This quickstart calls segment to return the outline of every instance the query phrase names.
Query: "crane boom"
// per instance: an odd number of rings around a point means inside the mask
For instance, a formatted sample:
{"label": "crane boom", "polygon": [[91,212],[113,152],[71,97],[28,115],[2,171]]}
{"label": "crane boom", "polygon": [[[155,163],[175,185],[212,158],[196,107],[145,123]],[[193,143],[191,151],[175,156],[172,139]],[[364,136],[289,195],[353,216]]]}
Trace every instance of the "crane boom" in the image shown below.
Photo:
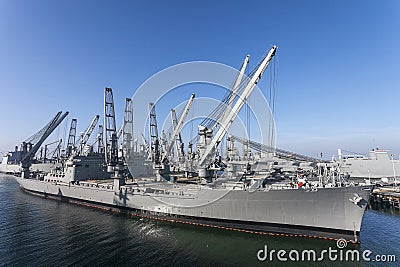
{"label": "crane boom", "polygon": [[48,136],[52,133],[65,118],[69,113],[69,112],[64,113],[61,117],[62,112],[61,111],[57,113],[57,114],[48,125],[48,126],[37,143],[28,151],[26,151],[26,143],[23,144],[25,153],[21,160],[21,164],[23,176],[25,178],[29,178],[29,168],[31,164],[31,159],[36,153],[39,149]]}
{"label": "crane boom", "polygon": [[89,126],[86,130],[81,140],[79,145],[79,149],[78,153],[81,154],[83,151],[84,147],[89,139],[98,121],[100,116],[98,115],[96,115],[93,119],[90,125]]}
{"label": "crane boom", "polygon": [[118,149],[117,144],[115,114],[114,107],[114,103],[112,89],[106,87],[104,93],[104,120],[105,142],[105,157],[106,163],[113,167],[117,164],[118,160]]}
{"label": "crane boom", "polygon": [[[130,154],[131,150],[132,149],[134,144],[133,143],[134,138],[133,133],[134,132],[133,125],[133,103],[131,98],[126,98],[125,100],[124,117],[123,126],[121,127],[122,131],[122,144],[124,155],[124,157],[129,155],[126,154]],[[117,136],[117,139],[119,139],[119,136]]]}
{"label": "crane boom", "polygon": [[118,142],[116,128],[115,112],[114,107],[113,93],[111,88],[106,87],[104,91],[104,121],[105,143],[105,161],[107,165],[107,171],[114,174],[110,177],[114,179],[114,189],[116,193],[120,190],[120,186],[125,184],[125,179],[123,175],[124,169],[123,163],[118,156]]}
{"label": "crane boom", "polygon": [[[51,159],[52,160],[56,158],[59,158],[60,157],[60,153],[62,141],[62,139],[56,141],[46,145],[45,147],[45,152],[47,148],[46,147],[47,146],[51,144],[53,144],[57,143],[57,144],[56,148],[52,151],[51,156],[50,160]],[[46,159],[46,157],[44,157],[44,162]]]}
{"label": "crane boom", "polygon": [[175,141],[183,126],[185,120],[188,114],[195,97],[195,95],[193,92],[188,102],[185,107],[183,112],[175,128],[169,144],[164,155],[164,157],[165,157],[170,154],[171,151],[174,145]]}
{"label": "crane boom", "polygon": [[55,153],[56,153],[60,146],[62,142],[62,139],[61,139],[45,144],[44,149],[44,155],[42,156],[43,147],[42,146],[41,151],[40,153],[44,163],[46,162],[47,156],[48,146],[50,146],[57,143],[57,145],[54,151],[52,151],[53,157]]}
{"label": "crane boom", "polygon": [[[178,158],[181,163],[183,163],[185,154],[183,148],[184,146],[182,140],[181,134],[179,131],[179,133],[176,140],[173,141],[176,141],[176,146]],[[175,130],[177,124],[177,120],[176,111],[173,109],[171,109],[171,117],[173,129]]]}
{"label": "crane boom", "polygon": [[127,122],[131,122],[126,120],[126,118],[131,116],[132,113],[133,115],[132,103],[132,99],[130,98],[126,98],[125,101],[124,116],[124,120],[122,125],[120,129],[119,129],[117,133],[117,137],[118,141],[119,139],[123,133],[126,126]]}
{"label": "crane boom", "polygon": [[76,132],[77,124],[77,118],[76,120],[75,118],[71,120],[71,124],[69,132],[67,144],[66,151],[66,156],[69,157],[72,153],[72,152],[75,147]]}
{"label": "crane boom", "polygon": [[104,153],[104,149],[103,132],[103,127],[104,126],[100,125],[98,127],[98,133],[97,137],[98,147],[97,149],[98,153]]}
{"label": "crane boom", "polygon": [[117,135],[117,136],[118,141],[121,136],[123,131],[123,129],[125,125],[123,124],[121,128],[118,130]]}
{"label": "crane boom", "polygon": [[211,156],[216,150],[217,147],[232,124],[234,120],[250,95],[263,74],[269,63],[275,54],[277,48],[278,47],[274,45],[270,50],[267,55],[260,64],[252,77],[230,112],[224,117],[221,123],[221,126],[211,141],[207,146],[198,163],[199,168],[204,168],[210,164]]}
{"label": "crane boom", "polygon": [[160,147],[158,134],[158,130],[156,113],[155,104],[151,102],[148,107],[149,111],[149,128],[150,142],[149,146],[150,150],[150,155],[153,162],[153,163],[158,164],[160,163]]}
{"label": "crane boom", "polygon": [[[243,76],[249,61],[249,55],[247,55],[242,65],[239,73],[232,89],[232,93],[231,94],[228,102],[226,108],[221,117],[221,122],[225,116],[227,116],[228,113],[231,109],[231,105],[232,105],[237,94],[239,88],[242,81]],[[216,120],[212,128],[213,132],[217,127],[218,125],[218,120]]]}
{"label": "crane boom", "polygon": [[242,144],[248,144],[248,146],[255,150],[259,152],[272,153],[277,157],[283,159],[296,161],[305,162],[328,162],[323,160],[316,158],[304,155],[289,151],[277,148],[263,144],[252,141],[247,140],[247,139],[236,136],[231,136],[233,137],[235,141],[237,141]]}

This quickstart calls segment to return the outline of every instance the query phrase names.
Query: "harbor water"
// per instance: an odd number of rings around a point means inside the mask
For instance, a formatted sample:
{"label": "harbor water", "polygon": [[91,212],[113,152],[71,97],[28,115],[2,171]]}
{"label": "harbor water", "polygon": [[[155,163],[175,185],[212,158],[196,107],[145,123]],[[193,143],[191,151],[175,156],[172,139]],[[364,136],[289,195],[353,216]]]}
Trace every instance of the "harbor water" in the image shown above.
{"label": "harbor water", "polygon": [[[313,250],[319,252],[330,247],[338,249],[336,242],[318,239],[260,235],[162,222],[125,216],[33,196],[23,192],[12,176],[0,174],[0,266],[286,266],[287,264],[295,266],[400,266],[400,212],[395,210],[367,210],[363,220],[360,245],[347,244],[346,249],[355,249],[361,252],[371,250],[371,261],[366,262],[361,257],[360,261],[332,260],[326,257],[321,261],[291,261],[283,262],[277,259],[260,261],[257,256],[262,249],[294,251]],[[377,255],[394,255],[397,262],[378,262],[373,258]]]}

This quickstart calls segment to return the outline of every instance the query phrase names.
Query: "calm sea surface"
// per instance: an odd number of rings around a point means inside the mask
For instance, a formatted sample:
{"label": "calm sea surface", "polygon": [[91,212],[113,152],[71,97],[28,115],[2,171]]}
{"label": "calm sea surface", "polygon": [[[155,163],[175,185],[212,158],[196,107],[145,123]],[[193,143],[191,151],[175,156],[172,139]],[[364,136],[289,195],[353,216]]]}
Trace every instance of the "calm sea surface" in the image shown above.
{"label": "calm sea surface", "polygon": [[[0,266],[172,266],[283,266],[287,264],[279,262],[275,256],[273,263],[267,260],[262,262],[257,259],[257,252],[267,244],[268,250],[301,250],[313,249],[319,252],[330,247],[337,249],[336,242],[312,239],[262,236],[235,232],[132,218],[127,216],[113,214],[88,208],[32,196],[21,191],[13,177],[0,174]],[[364,217],[361,235],[361,246],[348,245],[345,249],[356,249],[361,253],[367,249],[373,252],[370,257],[392,254],[396,256],[397,263],[359,262],[333,262],[326,259],[322,262],[289,262],[289,264],[299,266],[400,266],[400,213],[395,211],[367,210]]]}

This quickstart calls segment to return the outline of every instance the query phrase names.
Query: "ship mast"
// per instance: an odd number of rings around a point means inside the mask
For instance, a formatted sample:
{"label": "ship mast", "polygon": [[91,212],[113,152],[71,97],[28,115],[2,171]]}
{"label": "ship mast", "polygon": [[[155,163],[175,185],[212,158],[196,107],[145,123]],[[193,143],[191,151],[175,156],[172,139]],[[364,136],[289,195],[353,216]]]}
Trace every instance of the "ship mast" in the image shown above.
{"label": "ship mast", "polygon": [[104,149],[103,134],[103,126],[101,125],[99,125],[98,128],[97,142],[98,142],[97,152],[100,153],[104,153]]}
{"label": "ship mast", "polygon": [[66,155],[67,157],[71,156],[73,152],[75,149],[76,130],[77,126],[77,118],[76,120],[75,118],[71,120],[71,124],[69,132],[67,145],[66,150]]}
{"label": "ship mast", "polygon": [[116,130],[116,123],[115,118],[114,103],[112,89],[106,87],[104,97],[104,114],[105,148],[105,160],[107,164],[107,172],[113,172],[114,186],[114,190],[119,190],[120,186],[123,185],[125,181],[121,174],[122,167],[122,163],[118,160],[118,142]]}
{"label": "ship mast", "polygon": [[124,115],[124,120],[122,130],[122,143],[123,157],[125,158],[130,156],[133,149],[134,132],[133,125],[133,103],[131,98],[126,98],[125,102]]}
{"label": "ship mast", "polygon": [[160,162],[161,164],[160,157],[160,147],[158,133],[157,119],[156,116],[155,104],[151,102],[148,107],[149,113],[149,124],[150,142],[149,146],[150,150],[150,156],[153,163],[155,167],[160,168]]}

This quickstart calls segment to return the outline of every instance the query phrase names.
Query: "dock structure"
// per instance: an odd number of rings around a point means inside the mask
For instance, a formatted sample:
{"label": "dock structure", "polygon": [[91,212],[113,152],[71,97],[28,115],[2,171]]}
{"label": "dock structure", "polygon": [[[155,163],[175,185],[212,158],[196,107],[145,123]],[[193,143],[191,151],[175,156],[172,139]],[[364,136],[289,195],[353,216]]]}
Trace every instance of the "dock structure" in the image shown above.
{"label": "dock structure", "polygon": [[372,193],[371,196],[371,203],[379,205],[385,207],[392,207],[396,209],[400,210],[400,189],[397,187],[392,186],[390,187],[385,187],[375,188]]}

